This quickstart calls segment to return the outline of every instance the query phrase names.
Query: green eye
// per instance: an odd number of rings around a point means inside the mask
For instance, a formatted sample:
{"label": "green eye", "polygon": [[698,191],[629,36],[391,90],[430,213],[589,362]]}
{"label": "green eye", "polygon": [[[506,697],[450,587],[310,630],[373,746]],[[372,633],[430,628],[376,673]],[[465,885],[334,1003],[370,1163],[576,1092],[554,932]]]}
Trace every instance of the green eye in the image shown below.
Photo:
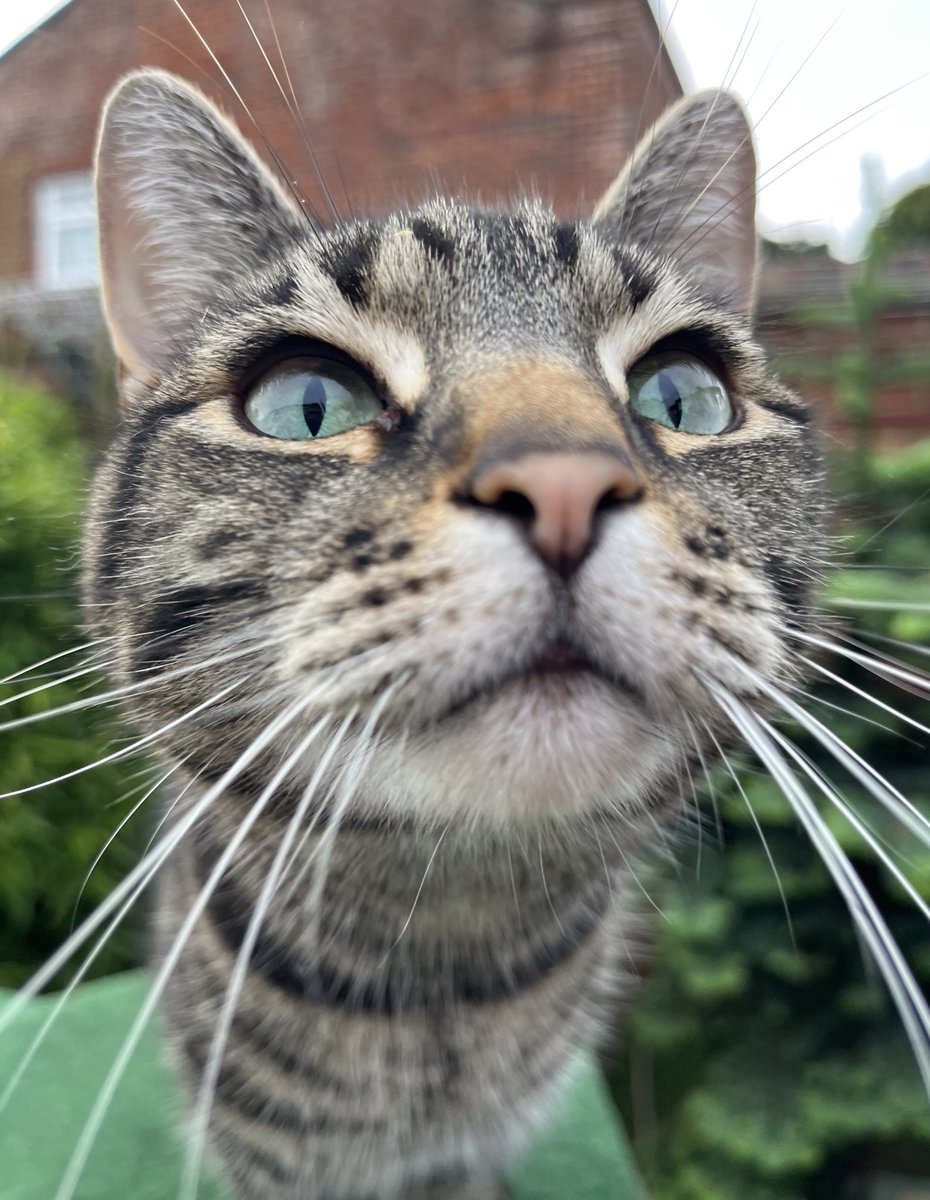
{"label": "green eye", "polygon": [[698,359],[685,353],[675,351],[647,356],[633,367],[628,376],[629,404],[636,412],[669,428],[692,434],[707,435],[718,434],[726,430],[733,421],[734,409],[723,383],[711,369]]}
{"label": "green eye", "polygon": [[245,415],[255,429],[272,437],[291,440],[305,440],[329,437],[370,422],[381,415],[385,409],[366,381],[353,369],[337,361],[320,357],[301,357],[286,360],[273,368],[259,380],[249,393],[244,404]]}

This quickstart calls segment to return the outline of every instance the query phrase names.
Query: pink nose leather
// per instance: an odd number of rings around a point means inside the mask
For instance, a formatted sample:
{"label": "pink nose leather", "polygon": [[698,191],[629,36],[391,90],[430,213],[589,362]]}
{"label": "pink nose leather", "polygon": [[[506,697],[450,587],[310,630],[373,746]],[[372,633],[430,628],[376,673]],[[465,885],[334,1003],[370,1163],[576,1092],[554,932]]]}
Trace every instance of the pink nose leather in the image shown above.
{"label": "pink nose leather", "polygon": [[[595,515],[601,509],[637,499],[642,491],[642,485],[630,463],[624,458],[600,452],[570,453],[534,452],[495,464],[482,472],[472,483],[471,495],[483,506],[525,516],[529,523],[530,540],[539,555],[546,563],[560,571],[574,570],[584,558],[591,544]],[[527,504],[532,512],[524,511]]]}

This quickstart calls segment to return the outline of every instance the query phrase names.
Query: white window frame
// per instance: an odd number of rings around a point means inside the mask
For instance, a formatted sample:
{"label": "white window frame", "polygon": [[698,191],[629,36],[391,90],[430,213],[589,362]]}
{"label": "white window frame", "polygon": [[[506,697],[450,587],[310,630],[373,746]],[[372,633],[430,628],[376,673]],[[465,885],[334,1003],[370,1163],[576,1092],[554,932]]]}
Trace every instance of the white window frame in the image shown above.
{"label": "white window frame", "polygon": [[[96,215],[94,202],[92,174],[88,171],[46,177],[38,181],[34,193],[34,242],[36,283],[42,290],[94,285],[99,282],[99,265],[96,252]],[[86,229],[93,234],[94,256],[76,267],[63,261],[61,234]]]}

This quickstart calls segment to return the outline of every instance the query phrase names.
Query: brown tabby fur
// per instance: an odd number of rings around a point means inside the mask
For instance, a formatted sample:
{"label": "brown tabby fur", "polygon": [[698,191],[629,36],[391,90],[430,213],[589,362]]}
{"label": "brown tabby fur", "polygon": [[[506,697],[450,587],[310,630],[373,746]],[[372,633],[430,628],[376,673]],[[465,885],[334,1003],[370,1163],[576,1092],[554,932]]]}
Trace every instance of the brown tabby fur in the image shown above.
{"label": "brown tabby fur", "polygon": [[[106,108],[98,160],[105,302],[124,377],[125,420],[98,478],[86,549],[86,599],[93,629],[118,636],[124,682],[145,681],[131,707],[144,730],[155,730],[228,687],[225,696],[173,729],[166,760],[181,763],[169,830],[211,790],[222,792],[168,861],[155,919],[161,960],[201,894],[203,908],[167,985],[163,1014],[194,1105],[240,945],[253,942],[210,1106],[209,1143],[241,1197],[251,1200],[481,1200],[498,1196],[501,1171],[556,1101],[580,1049],[593,1045],[626,987],[638,932],[628,895],[635,860],[679,807],[688,763],[716,756],[707,725],[727,736],[702,676],[752,699],[743,663],[772,681],[787,678],[791,629],[808,623],[808,593],[820,556],[822,473],[804,405],[772,379],[749,331],[754,255],[751,141],[739,106],[720,93],[685,100],[644,142],[590,221],[561,222],[535,201],[498,213],[439,199],[380,221],[313,229],[222,116],[186,84],[152,71],[124,80]],[[522,514],[476,500],[475,480],[491,464],[567,452],[622,458],[642,483],[634,498],[598,511],[591,550],[573,571],[554,570],[531,546]],[[256,433],[242,417],[241,399],[268,365],[311,342],[360,364],[385,400],[384,418],[320,441],[282,441]],[[726,381],[738,415],[728,432],[702,437],[660,427],[627,406],[626,372],[659,345],[699,353]],[[292,819],[305,840],[250,934],[249,922]],[[236,773],[240,758],[282,712],[304,704]],[[276,770],[318,721],[321,730],[265,797]],[[567,643],[588,666],[562,671],[546,656]],[[329,745],[311,797],[301,800]]]}

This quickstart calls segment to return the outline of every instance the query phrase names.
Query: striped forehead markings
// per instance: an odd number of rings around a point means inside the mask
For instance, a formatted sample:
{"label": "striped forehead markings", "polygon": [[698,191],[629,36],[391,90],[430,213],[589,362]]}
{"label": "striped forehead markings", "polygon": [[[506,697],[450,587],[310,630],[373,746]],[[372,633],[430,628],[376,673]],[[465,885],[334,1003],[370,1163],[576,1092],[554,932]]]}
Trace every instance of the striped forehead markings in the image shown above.
{"label": "striped forehead markings", "polygon": [[370,301],[371,271],[376,252],[381,242],[380,232],[373,227],[365,227],[353,231],[350,237],[342,238],[326,247],[320,265],[333,281],[341,294],[355,309],[365,307]]}
{"label": "striped forehead markings", "polygon": [[413,236],[423,249],[427,257],[447,267],[451,266],[456,258],[456,249],[454,241],[441,228],[438,223],[421,217],[411,219],[409,232]]}

